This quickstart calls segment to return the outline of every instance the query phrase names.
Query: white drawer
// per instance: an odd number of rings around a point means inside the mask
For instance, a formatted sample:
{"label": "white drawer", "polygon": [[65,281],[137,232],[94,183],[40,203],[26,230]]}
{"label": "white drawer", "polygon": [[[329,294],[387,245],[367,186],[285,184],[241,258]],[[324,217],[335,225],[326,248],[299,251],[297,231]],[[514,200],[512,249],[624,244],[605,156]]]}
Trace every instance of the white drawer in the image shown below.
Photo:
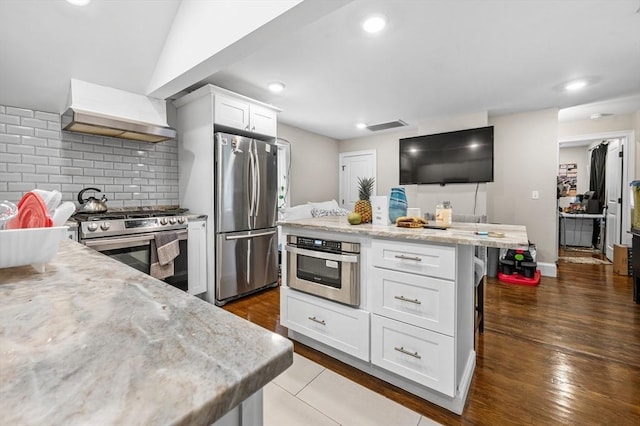
{"label": "white drawer", "polygon": [[283,325],[306,336],[361,359],[369,362],[369,312],[352,308],[304,294],[290,289],[286,289],[285,303],[286,315]]}
{"label": "white drawer", "polygon": [[436,278],[376,268],[371,286],[372,296],[372,311],[377,314],[454,337],[455,299],[454,282]]}
{"label": "white drawer", "polygon": [[455,264],[456,250],[454,246],[441,246],[429,244],[421,244],[405,242],[373,240],[372,244],[373,260],[373,266],[406,272],[432,276],[441,278],[455,280]]}
{"label": "white drawer", "polygon": [[374,314],[371,319],[372,330],[371,337],[371,360],[373,364],[390,371],[449,396],[454,397],[456,392],[455,385],[455,371],[454,338],[379,316]]}

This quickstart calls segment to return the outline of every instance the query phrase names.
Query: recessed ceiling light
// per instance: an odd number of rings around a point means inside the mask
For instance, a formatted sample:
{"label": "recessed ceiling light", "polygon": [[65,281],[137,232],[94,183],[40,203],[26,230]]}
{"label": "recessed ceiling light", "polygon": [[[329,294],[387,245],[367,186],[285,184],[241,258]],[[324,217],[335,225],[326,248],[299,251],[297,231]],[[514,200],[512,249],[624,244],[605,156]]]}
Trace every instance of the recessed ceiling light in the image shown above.
{"label": "recessed ceiling light", "polygon": [[268,88],[271,92],[275,93],[279,93],[283,91],[285,87],[284,83],[280,82],[273,82],[268,84]]}
{"label": "recessed ceiling light", "polygon": [[65,0],[69,3],[76,6],[84,6],[89,4],[91,0]]}
{"label": "recessed ceiling light", "polygon": [[576,80],[565,84],[564,89],[567,91],[576,91],[581,89],[587,86],[587,81],[585,80]]}
{"label": "recessed ceiling light", "polygon": [[358,129],[363,129],[367,127],[368,126],[364,123],[357,123],[356,126]]}
{"label": "recessed ceiling light", "polygon": [[374,15],[367,18],[363,21],[362,26],[363,30],[369,33],[377,33],[381,31],[385,28],[387,20],[385,16],[381,15]]}

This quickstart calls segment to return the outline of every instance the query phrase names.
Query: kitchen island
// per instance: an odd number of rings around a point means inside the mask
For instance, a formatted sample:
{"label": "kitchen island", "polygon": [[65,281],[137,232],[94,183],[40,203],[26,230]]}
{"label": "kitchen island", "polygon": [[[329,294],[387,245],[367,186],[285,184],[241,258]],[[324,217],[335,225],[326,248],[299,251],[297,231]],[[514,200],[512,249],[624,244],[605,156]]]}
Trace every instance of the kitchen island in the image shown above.
{"label": "kitchen island", "polygon": [[[281,323],[289,329],[289,337],[458,414],[462,414],[475,366],[475,301],[479,262],[476,247],[511,248],[529,248],[525,226],[475,223],[455,223],[447,230],[412,228],[366,224],[351,226],[344,217],[323,217],[279,222],[286,242],[290,236],[303,237],[302,241],[318,241],[318,251],[308,248],[302,250],[289,243],[285,248],[280,306]],[[323,255],[324,240],[359,244],[360,254],[348,254],[344,259],[357,257],[359,264],[359,304],[352,306],[331,300],[334,290],[323,289],[315,294],[312,289],[314,282],[321,287],[325,277],[346,277],[341,273],[349,266],[334,255]],[[302,292],[289,286],[296,279],[296,287],[306,289]],[[344,284],[334,282],[327,285],[337,289]],[[306,281],[303,286],[298,285],[301,279]],[[326,247],[337,247],[332,242]],[[479,276],[485,274],[481,267]]]}
{"label": "kitchen island", "polygon": [[3,424],[109,424],[128,425],[145,424],[209,425],[220,419],[225,424],[262,424],[262,387],[293,363],[293,348],[290,341],[75,242],[62,240],[56,256],[41,275],[29,266],[0,269],[0,418]]}

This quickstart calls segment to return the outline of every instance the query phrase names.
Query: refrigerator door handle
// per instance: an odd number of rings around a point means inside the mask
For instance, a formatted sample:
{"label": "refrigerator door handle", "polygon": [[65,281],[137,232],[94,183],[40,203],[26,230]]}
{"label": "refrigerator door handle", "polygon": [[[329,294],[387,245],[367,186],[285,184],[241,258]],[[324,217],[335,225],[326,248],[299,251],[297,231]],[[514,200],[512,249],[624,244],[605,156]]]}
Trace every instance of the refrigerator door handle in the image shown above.
{"label": "refrigerator door handle", "polygon": [[256,182],[255,205],[255,211],[253,212],[254,216],[258,216],[260,208],[260,187],[262,184],[262,179],[260,176],[260,163],[258,153],[258,144],[254,143],[253,148],[255,152],[255,162],[256,162],[254,171],[255,171]]}
{"label": "refrigerator door handle", "polygon": [[254,155],[253,151],[251,147],[252,140],[251,139],[248,151],[249,157],[249,176],[247,182],[250,187],[248,189],[248,205],[248,220],[250,225],[252,226],[252,218],[254,215],[254,194],[255,190],[254,167]]}
{"label": "refrigerator door handle", "polygon": [[276,230],[272,230],[272,231],[243,235],[229,235],[225,236],[226,241],[227,240],[231,240],[250,239],[255,237],[266,236],[276,234]]}

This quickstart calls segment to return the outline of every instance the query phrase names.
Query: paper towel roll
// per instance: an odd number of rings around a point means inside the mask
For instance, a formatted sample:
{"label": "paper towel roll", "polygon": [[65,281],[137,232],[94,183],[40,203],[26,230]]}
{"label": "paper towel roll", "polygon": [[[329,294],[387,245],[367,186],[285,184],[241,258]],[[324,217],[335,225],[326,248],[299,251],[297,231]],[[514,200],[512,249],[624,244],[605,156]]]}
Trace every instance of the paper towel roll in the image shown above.
{"label": "paper towel roll", "polygon": [[390,225],[389,217],[388,196],[372,196],[370,199],[372,207],[372,224],[381,225]]}

